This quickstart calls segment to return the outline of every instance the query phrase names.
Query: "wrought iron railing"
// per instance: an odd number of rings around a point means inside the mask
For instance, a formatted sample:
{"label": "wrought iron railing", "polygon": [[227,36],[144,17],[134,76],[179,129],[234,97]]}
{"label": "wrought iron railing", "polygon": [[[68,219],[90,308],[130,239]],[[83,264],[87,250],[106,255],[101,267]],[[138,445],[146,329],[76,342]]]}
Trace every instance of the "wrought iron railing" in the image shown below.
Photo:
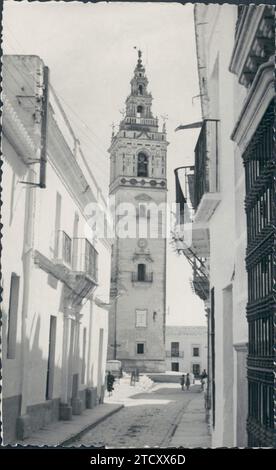
{"label": "wrought iron railing", "polygon": [[195,292],[201,299],[205,301],[209,298],[209,291],[210,287],[209,276],[205,266],[206,261],[207,260],[198,258],[199,259],[194,259],[193,268],[193,278],[192,282],[193,284],[193,288]]}
{"label": "wrought iron railing", "polygon": [[265,113],[243,156],[245,171],[246,189],[245,206],[247,217],[247,248],[246,265],[248,276],[248,292],[247,315],[249,333],[248,350],[248,388],[249,392],[248,403],[248,417],[247,426],[249,446],[273,446],[274,434],[273,409],[273,400],[274,378],[273,372],[274,362],[274,330],[273,265],[273,199],[274,195],[273,188],[273,136],[274,114],[274,102],[272,102]]}
{"label": "wrought iron railing", "polygon": [[74,238],[75,250],[74,256],[75,260],[74,265],[74,270],[81,273],[83,272],[90,277],[96,282],[98,282],[98,252],[90,242],[85,238]]}
{"label": "wrought iron railing", "polygon": [[195,149],[195,158],[194,179],[193,183],[194,189],[193,201],[195,212],[202,198],[205,193],[218,191],[218,120],[210,120],[212,119],[204,121],[199,135]]}
{"label": "wrought iron railing", "polygon": [[97,251],[90,242],[86,239],[85,242],[85,267],[86,271],[93,279],[98,280],[98,253]]}
{"label": "wrought iron railing", "polygon": [[54,246],[54,257],[55,263],[71,265],[72,259],[72,241],[65,231],[61,230],[57,230],[55,233]]}
{"label": "wrought iron railing", "polygon": [[184,356],[184,351],[172,350],[167,350],[166,353],[166,357],[177,358],[177,357],[179,358],[183,358]]}
{"label": "wrought iron railing", "polygon": [[153,282],[153,272],[147,273],[146,273],[142,276],[141,276],[137,273],[136,272],[132,272],[132,282],[146,282],[150,283]]}

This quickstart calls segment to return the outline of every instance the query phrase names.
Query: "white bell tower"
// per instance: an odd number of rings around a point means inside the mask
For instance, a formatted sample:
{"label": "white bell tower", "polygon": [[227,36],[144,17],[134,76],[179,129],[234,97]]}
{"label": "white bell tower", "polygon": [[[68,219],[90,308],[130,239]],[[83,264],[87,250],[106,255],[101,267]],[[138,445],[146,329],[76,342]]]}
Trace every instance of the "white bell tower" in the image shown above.
{"label": "white bell tower", "polygon": [[[126,113],[115,136],[113,132],[110,150],[110,196],[115,197],[115,205],[125,202],[133,204],[136,221],[145,229],[133,238],[124,238],[116,237],[113,248],[112,263],[111,294],[112,307],[109,313],[109,334],[108,359],[117,359],[122,361],[124,369],[131,371],[138,367],[141,372],[165,371],[165,322],[166,300],[166,239],[160,228],[164,220],[158,220],[165,216],[160,214],[157,222],[151,207],[166,203],[167,194],[166,165],[167,145],[165,124],[161,132],[158,128],[158,119],[153,116],[151,108],[152,104],[152,96],[147,89],[148,82],[142,62],[141,51],[138,51],[138,59],[131,82],[131,91],[126,100]],[[157,224],[159,232],[157,237],[153,238],[149,234],[150,223]]]}

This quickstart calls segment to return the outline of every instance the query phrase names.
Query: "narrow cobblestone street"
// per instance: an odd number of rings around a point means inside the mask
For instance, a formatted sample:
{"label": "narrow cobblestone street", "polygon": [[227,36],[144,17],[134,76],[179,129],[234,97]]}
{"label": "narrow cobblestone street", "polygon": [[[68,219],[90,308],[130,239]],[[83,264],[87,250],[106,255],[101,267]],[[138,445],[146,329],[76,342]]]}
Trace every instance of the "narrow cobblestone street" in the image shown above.
{"label": "narrow cobblestone street", "polygon": [[[199,385],[193,385],[189,391],[182,391],[178,383],[161,383],[153,386],[151,390],[116,400],[124,403],[124,408],[89,431],[79,440],[72,444],[76,446],[82,445],[89,446],[104,446],[113,448],[126,447],[130,448],[151,447],[157,446],[162,447],[210,447],[205,417],[203,395],[200,391]],[[119,392],[115,390],[114,402]]]}

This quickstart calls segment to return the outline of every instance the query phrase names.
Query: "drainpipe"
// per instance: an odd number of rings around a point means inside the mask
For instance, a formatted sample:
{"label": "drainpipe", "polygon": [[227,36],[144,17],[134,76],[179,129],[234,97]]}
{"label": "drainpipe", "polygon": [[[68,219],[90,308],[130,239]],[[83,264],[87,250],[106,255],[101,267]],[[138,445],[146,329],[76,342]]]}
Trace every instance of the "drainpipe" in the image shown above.
{"label": "drainpipe", "polygon": [[69,394],[69,378],[71,366],[70,348],[72,329],[73,325],[72,324],[73,317],[74,312],[70,306],[64,306],[63,321],[63,329],[62,352],[62,365],[61,388],[60,418],[60,419],[65,420],[72,420],[72,408],[69,402],[70,397]]}
{"label": "drainpipe", "polygon": [[207,328],[207,377],[207,381],[206,400],[205,404],[206,410],[206,420],[209,425],[210,425],[210,412],[209,414],[210,406],[210,381],[211,365],[210,344],[210,308],[208,307],[206,308]]}
{"label": "drainpipe", "polygon": [[89,301],[90,303],[89,319],[88,328],[88,339],[89,337],[87,356],[87,385],[89,388],[93,387],[93,369],[91,362],[92,347],[93,329],[93,301],[94,303],[93,297],[95,296],[92,296]]}
{"label": "drainpipe", "polygon": [[41,132],[41,143],[40,166],[40,172],[39,187],[45,189],[46,187],[46,171],[47,155],[48,121],[48,113],[49,105],[48,107],[49,95],[49,68],[44,66],[43,71],[43,86],[42,109]]}
{"label": "drainpipe", "polygon": [[47,145],[47,124],[48,102],[48,79],[49,71],[48,67],[43,67],[43,82],[44,88],[42,100],[41,121],[40,129],[36,128],[34,132],[40,132],[40,146],[36,151],[34,163],[40,160],[40,180],[39,184],[35,183],[37,175],[36,171],[30,167],[26,181],[24,181],[26,194],[25,203],[25,214],[24,231],[22,259],[23,277],[22,312],[21,339],[21,398],[20,415],[17,421],[17,434],[18,438],[22,439],[29,437],[31,430],[30,421],[30,417],[27,413],[27,408],[31,392],[29,388],[29,361],[30,349],[28,321],[28,315],[32,314],[30,297],[32,292],[32,274],[34,267],[33,263],[34,241],[34,230],[36,210],[36,187],[45,188],[45,176]]}

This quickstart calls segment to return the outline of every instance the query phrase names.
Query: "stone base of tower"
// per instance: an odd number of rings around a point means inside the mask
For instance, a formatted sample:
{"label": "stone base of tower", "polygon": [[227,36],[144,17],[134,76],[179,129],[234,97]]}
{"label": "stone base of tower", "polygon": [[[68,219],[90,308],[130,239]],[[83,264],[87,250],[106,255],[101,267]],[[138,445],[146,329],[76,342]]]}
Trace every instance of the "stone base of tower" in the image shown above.
{"label": "stone base of tower", "polygon": [[122,363],[123,370],[126,372],[131,372],[136,369],[138,368],[139,369],[139,373],[161,373],[166,371],[166,364],[164,360],[149,360],[123,359],[119,359]]}

